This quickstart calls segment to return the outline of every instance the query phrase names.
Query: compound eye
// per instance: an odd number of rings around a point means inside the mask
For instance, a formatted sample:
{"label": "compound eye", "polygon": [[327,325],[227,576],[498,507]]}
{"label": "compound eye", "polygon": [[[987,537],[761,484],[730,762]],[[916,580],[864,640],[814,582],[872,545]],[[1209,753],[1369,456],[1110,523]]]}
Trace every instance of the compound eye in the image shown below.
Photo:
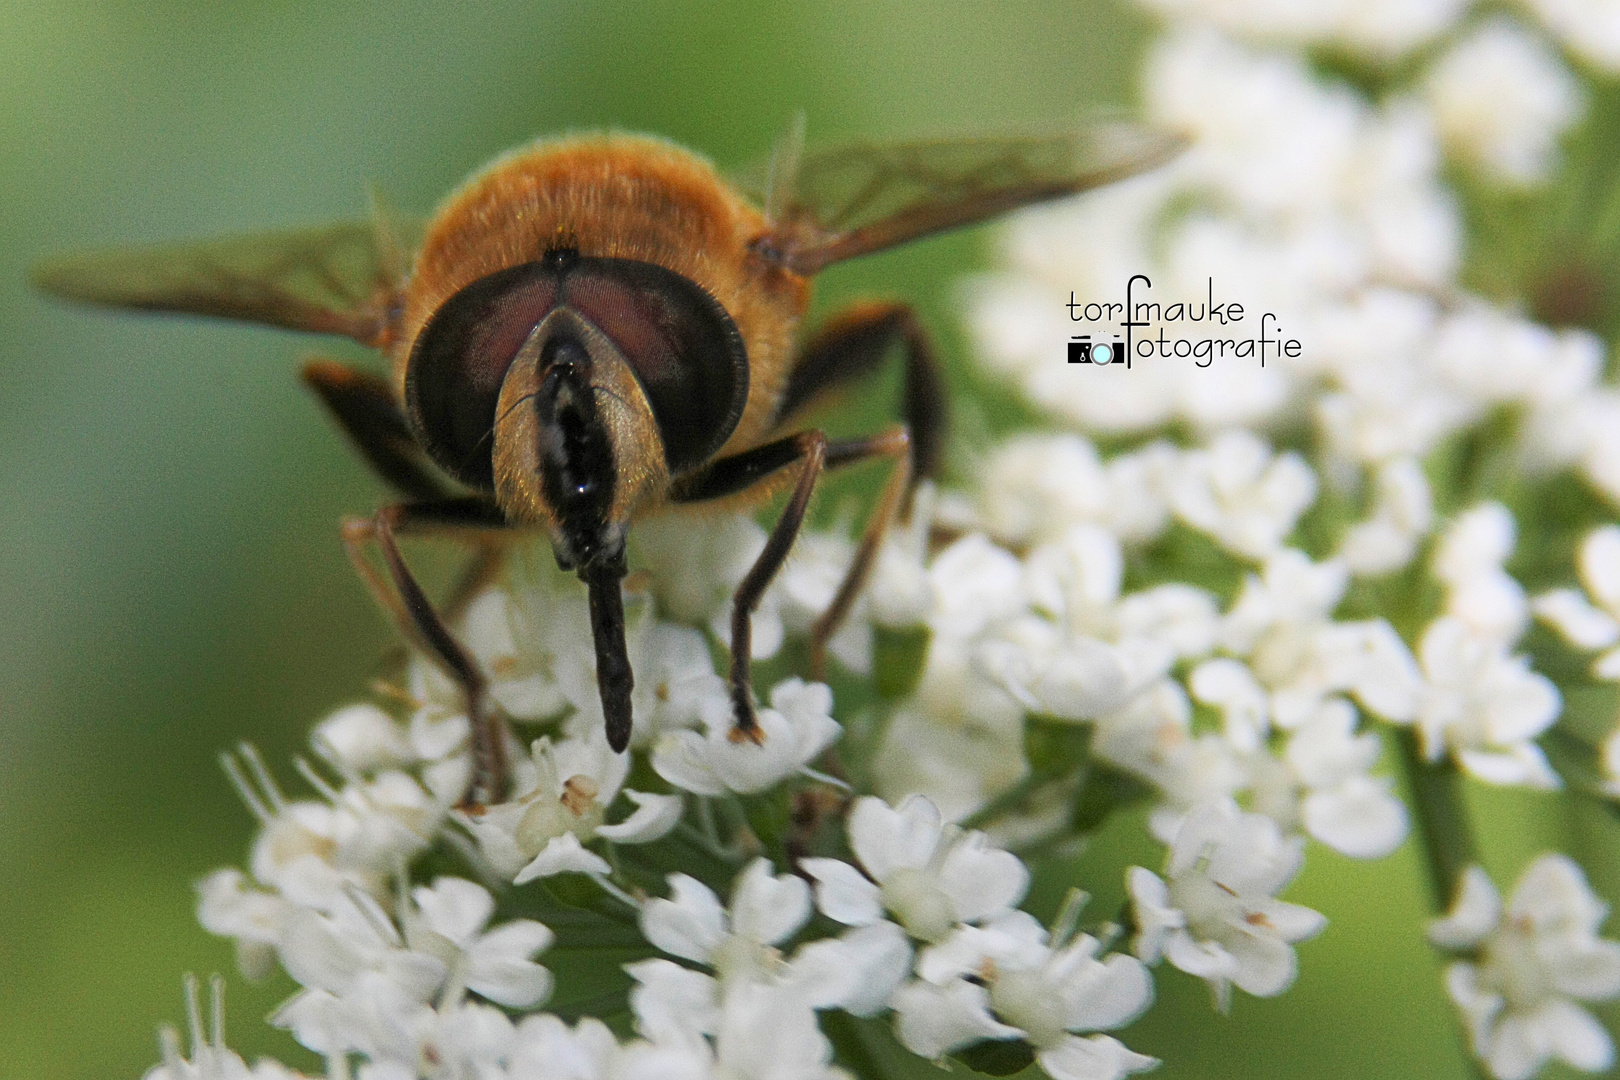
{"label": "compound eye", "polygon": [[673,476],[707,461],[724,444],[740,419],[748,393],[748,363],[744,344],[736,325],[719,302],[698,283],[656,264],[613,258],[583,258],[567,273],[563,302],[608,336],[635,374],[656,420],[668,469]]}
{"label": "compound eye", "polygon": [[407,410],[434,461],[463,484],[493,492],[493,431],[502,383],[517,353],[556,300],[561,276],[555,266],[537,262],[513,267],[478,280],[457,292],[437,311],[416,339],[407,368],[405,392]]}

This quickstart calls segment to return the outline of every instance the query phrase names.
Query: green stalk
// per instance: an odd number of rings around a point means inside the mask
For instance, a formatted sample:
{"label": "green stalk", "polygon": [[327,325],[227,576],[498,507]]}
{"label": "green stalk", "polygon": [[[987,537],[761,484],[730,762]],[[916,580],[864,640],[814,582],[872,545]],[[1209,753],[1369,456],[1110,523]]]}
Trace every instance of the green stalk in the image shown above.
{"label": "green stalk", "polygon": [[[1461,788],[1461,772],[1447,759],[1432,763],[1424,759],[1416,731],[1409,726],[1395,732],[1402,765],[1408,781],[1419,840],[1423,846],[1437,913],[1445,913],[1457,895],[1465,870],[1479,859]],[[1468,1032],[1461,1030],[1463,1053],[1471,1076],[1479,1080],[1489,1080],[1479,1059],[1473,1052]]]}
{"label": "green stalk", "polygon": [[1423,846],[1437,913],[1444,913],[1455,899],[1464,871],[1479,859],[1461,788],[1461,774],[1448,759],[1432,763],[1424,759],[1416,732],[1409,727],[1395,732],[1403,767],[1411,792],[1418,836]]}

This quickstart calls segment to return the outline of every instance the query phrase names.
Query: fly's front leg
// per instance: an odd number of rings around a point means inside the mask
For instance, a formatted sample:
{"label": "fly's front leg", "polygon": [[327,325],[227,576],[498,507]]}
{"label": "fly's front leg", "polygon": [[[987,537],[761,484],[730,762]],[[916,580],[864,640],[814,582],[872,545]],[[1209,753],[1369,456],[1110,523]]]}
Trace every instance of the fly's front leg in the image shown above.
{"label": "fly's front leg", "polygon": [[829,442],[820,431],[807,431],[780,439],[743,453],[714,462],[676,487],[672,498],[678,502],[695,502],[722,498],[748,488],[784,468],[795,465],[801,468],[793,493],[767,543],[734,595],[731,625],[732,660],[730,678],[734,718],[732,739],[759,742],[763,738],[755,713],[751,684],[751,618],[768,586],[784,562],[802,524],[812,494],[829,454]]}
{"label": "fly's front leg", "polygon": [[[349,519],[343,525],[343,538],[350,560],[379,603],[391,614],[402,633],[422,647],[461,686],[467,702],[475,773],[463,805],[502,801],[509,781],[504,725],[487,692],[487,681],[472,657],[456,640],[406,565],[395,538],[398,531],[437,531],[465,527],[488,529],[500,527],[498,512],[479,500],[458,500],[436,504],[397,504],[383,508],[374,517]],[[366,543],[376,542],[387,570],[387,579],[380,575],[365,554]]]}

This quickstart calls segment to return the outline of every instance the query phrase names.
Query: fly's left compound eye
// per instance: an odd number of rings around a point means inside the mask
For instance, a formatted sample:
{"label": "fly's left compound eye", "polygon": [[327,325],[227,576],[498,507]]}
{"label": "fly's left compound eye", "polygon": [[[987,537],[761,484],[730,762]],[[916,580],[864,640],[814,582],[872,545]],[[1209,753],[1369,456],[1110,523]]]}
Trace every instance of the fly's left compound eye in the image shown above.
{"label": "fly's left compound eye", "polygon": [[543,316],[555,306],[561,282],[554,268],[539,262],[516,266],[481,279],[460,290],[443,305],[424,328],[413,347],[406,378],[406,406],[434,460],[459,481],[484,491],[493,491],[493,430],[501,387],[514,358]]}

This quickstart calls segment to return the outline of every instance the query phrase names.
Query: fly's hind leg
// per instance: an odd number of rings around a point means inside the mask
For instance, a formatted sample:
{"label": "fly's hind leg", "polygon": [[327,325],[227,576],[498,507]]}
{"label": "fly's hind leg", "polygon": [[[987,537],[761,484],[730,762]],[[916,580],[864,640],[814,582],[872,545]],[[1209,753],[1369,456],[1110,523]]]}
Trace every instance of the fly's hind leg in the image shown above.
{"label": "fly's hind leg", "polygon": [[[489,699],[484,678],[477,665],[454,638],[404,562],[395,539],[396,531],[428,532],[474,530],[477,551],[452,592],[445,609],[453,614],[463,609],[499,568],[503,547],[491,534],[504,524],[498,510],[482,499],[455,499],[412,432],[385,379],[329,360],[314,359],[304,365],[303,380],[315,391],[373,470],[410,501],[385,508],[372,517],[346,520],[342,534],[350,559],[376,599],[393,617],[401,632],[435,658],[461,687],[467,699],[475,770],[467,799],[497,801],[504,795],[508,775],[503,726]],[[365,544],[376,541],[388,572],[386,581],[365,557]]]}
{"label": "fly's hind leg", "polygon": [[829,442],[820,431],[801,432],[713,462],[678,485],[672,495],[675,502],[697,502],[723,498],[753,486],[782,469],[795,465],[801,469],[791,497],[759,556],[739,586],[733,598],[730,684],[734,716],[733,739],[759,742],[762,738],[754,707],[751,682],[751,620],[758,603],[787,556],[803,522],[808,504],[829,452]]}
{"label": "fly's hind leg", "polygon": [[824,670],[827,643],[840,627],[864,584],[891,521],[909,516],[916,483],[939,475],[947,413],[947,400],[943,382],[926,335],[913,310],[905,304],[866,301],[832,318],[807,341],[792,371],[778,413],[779,421],[808,410],[879,367],[898,343],[904,360],[903,428],[846,447],[850,457],[835,462],[829,455],[828,466],[873,455],[897,458],[896,467],[866,527],[855,556],[831,604],[811,627],[811,666],[818,678]]}
{"label": "fly's hind leg", "polygon": [[[503,800],[509,780],[504,724],[487,693],[487,681],[473,658],[453,636],[404,561],[395,536],[399,532],[492,531],[504,527],[497,508],[481,499],[460,499],[434,503],[396,504],[385,507],[369,518],[351,518],[343,524],[343,539],[352,564],[381,606],[392,615],[401,632],[436,660],[463,690],[468,706],[474,773],[464,805]],[[365,548],[370,541],[377,544],[387,571],[386,579],[367,558]]]}

